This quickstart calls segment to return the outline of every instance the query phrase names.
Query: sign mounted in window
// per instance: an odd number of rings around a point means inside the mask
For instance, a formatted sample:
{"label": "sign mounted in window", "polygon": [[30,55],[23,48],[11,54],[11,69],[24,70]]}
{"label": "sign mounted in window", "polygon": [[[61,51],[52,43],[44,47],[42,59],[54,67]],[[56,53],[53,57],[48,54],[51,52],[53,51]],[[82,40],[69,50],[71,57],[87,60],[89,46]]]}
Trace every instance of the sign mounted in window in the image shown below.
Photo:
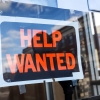
{"label": "sign mounted in window", "polygon": [[[78,22],[62,21],[44,19],[32,18],[18,17],[14,17],[0,16],[1,28],[1,47],[0,56],[2,61],[1,62],[0,72],[2,77],[0,77],[0,82],[1,80],[0,86],[7,86],[18,85],[36,83],[41,83],[45,81],[48,82],[52,82],[52,78],[53,78],[57,81],[67,80],[71,80],[82,79],[83,77],[83,73],[81,64],[80,47],[79,35],[78,26]],[[71,46],[69,40],[69,35],[72,34],[73,41]],[[74,48],[74,53],[72,52],[71,48]],[[64,39],[64,45],[62,41]]]}

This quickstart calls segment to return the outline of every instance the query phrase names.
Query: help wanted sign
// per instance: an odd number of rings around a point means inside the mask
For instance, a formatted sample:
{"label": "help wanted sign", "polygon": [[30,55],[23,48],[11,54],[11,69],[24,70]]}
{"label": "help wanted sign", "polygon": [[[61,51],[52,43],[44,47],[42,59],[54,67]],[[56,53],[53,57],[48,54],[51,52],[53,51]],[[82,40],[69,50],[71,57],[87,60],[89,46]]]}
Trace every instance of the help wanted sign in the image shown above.
{"label": "help wanted sign", "polygon": [[52,78],[56,79],[54,80],[56,81],[69,80],[82,79],[83,77],[83,73],[81,64],[80,47],[79,35],[78,26],[78,22],[61,21],[44,19],[32,18],[14,17],[0,16],[0,22],[1,28],[0,26],[1,40],[0,48],[1,46],[0,55],[1,58],[0,63],[0,82],[1,80],[0,86],[5,86],[20,85],[24,84],[41,83],[45,81],[48,82],[52,82]]}

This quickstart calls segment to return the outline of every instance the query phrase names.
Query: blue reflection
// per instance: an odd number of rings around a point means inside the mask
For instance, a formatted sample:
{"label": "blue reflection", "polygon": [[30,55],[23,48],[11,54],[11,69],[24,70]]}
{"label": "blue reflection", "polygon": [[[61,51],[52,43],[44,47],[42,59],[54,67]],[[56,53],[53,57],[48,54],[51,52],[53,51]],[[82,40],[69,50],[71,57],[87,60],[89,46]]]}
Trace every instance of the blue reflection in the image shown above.
{"label": "blue reflection", "polygon": [[76,16],[77,18],[83,15],[83,12],[74,10],[74,13],[71,13],[71,10],[67,9],[63,9],[51,7],[37,5],[35,4],[28,4],[13,2],[9,2],[11,3],[4,4],[0,3],[0,12],[3,12],[1,13],[0,13],[1,15],[6,16],[15,16],[24,17],[39,18],[47,19],[62,20],[67,20],[72,17],[74,16],[74,17]]}

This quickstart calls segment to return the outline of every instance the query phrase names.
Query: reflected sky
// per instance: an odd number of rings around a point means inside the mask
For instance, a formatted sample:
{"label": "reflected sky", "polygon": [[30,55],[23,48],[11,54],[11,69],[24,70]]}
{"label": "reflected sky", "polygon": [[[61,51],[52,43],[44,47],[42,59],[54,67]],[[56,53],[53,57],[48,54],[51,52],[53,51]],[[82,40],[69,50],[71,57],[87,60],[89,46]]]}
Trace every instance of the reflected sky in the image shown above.
{"label": "reflected sky", "polygon": [[61,20],[68,20],[69,18],[74,16],[79,17],[83,15],[83,12],[74,10],[73,12],[73,10],[65,9],[61,9],[50,7],[43,6],[32,4],[27,4],[14,2],[10,2],[8,3],[0,3],[0,14],[6,16],[16,16],[25,17],[40,18],[48,19]]}
{"label": "reflected sky", "polygon": [[[50,79],[50,75],[55,78],[59,77],[57,76],[58,74],[61,78],[61,74],[63,78],[66,74],[67,78],[68,76],[72,76],[72,71],[74,70],[62,70],[64,71],[59,70],[55,69],[58,67],[56,65],[56,61],[54,58],[54,62],[55,70],[57,71],[55,75],[54,73],[55,73],[54,71],[50,71],[50,64],[46,58],[46,60],[48,68],[48,73],[42,69],[41,68],[41,73],[35,72],[35,73],[30,70],[26,73],[22,75],[23,74],[19,73],[17,67],[16,68],[16,73],[14,74],[12,74],[9,68],[10,68],[8,62],[10,62],[11,64],[14,63],[14,55],[17,54],[18,54],[19,60],[20,58],[22,53],[25,54],[33,54],[31,55],[39,54],[41,57],[41,54],[45,54],[54,53],[54,54],[59,53],[72,53],[70,52],[74,50],[73,56],[77,55],[77,50],[76,35],[75,28],[71,26],[65,25],[67,26],[56,25],[59,27],[64,27],[60,29],[58,29],[59,31],[62,35],[62,39],[56,42],[59,44],[59,45],[54,48],[52,47],[44,47],[42,48],[38,46],[39,47],[34,47],[34,45],[33,44],[31,49],[28,45],[28,41],[23,41],[25,42],[25,46],[23,47],[21,47],[21,42],[20,29],[24,29],[24,36],[27,36],[27,30],[30,29],[32,30],[30,36],[31,34],[31,39],[30,41],[35,39],[34,36],[33,30],[46,30],[46,32],[48,35],[48,43],[52,43],[51,35],[54,27],[55,25],[42,24],[30,23],[26,23],[8,22],[2,22],[1,27],[1,32],[2,36],[1,41],[2,47],[1,45],[2,57],[2,62],[3,68],[5,68],[4,72],[3,70],[4,76],[4,78],[7,82],[7,77],[11,78],[11,81],[15,81],[26,80],[39,79],[37,78],[41,79],[43,78],[42,75],[46,76],[45,77],[45,79],[49,77]],[[45,37],[41,36],[43,35],[38,34],[39,37],[40,35],[40,41],[39,39],[38,43],[43,43],[42,40],[42,38],[44,42],[45,40],[46,42]],[[35,66],[39,66],[36,64],[36,60],[40,59],[38,58],[34,58],[37,56],[32,56],[33,61],[35,65]],[[27,49],[29,50],[32,49],[32,52],[25,52],[23,51]],[[11,62],[10,61],[8,57],[5,55],[9,54],[11,58]],[[77,69],[77,61],[76,63],[76,72],[79,72],[79,69]],[[13,77],[13,78],[9,76],[9,74],[10,72]],[[61,59],[65,60],[64,57]],[[62,41],[63,43],[65,45],[62,45]],[[24,60],[27,61],[23,63],[25,63],[28,61]],[[65,64],[64,62],[62,65]],[[30,62],[29,63],[31,66]],[[24,68],[24,65],[23,66]],[[20,76],[22,77],[19,77]]]}

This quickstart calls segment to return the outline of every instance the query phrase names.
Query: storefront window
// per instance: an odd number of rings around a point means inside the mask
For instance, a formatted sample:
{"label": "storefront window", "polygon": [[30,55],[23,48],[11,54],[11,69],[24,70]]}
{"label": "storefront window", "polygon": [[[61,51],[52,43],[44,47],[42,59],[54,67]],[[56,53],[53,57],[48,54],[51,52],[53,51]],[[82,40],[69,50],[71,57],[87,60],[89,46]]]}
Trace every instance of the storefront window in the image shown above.
{"label": "storefront window", "polygon": [[[96,24],[97,24],[96,28],[97,32],[96,36],[89,31],[91,31],[90,27],[91,27],[89,20],[89,15],[88,13],[74,10],[67,9],[63,9],[51,7],[43,6],[32,4],[28,4],[13,2],[8,2],[6,3],[0,3],[0,16],[3,18],[10,18],[6,20],[10,20],[8,22],[6,21],[2,22],[0,18],[1,25],[0,23],[1,43],[1,51],[2,61],[3,77],[4,81],[8,83],[14,82],[18,81],[19,83],[21,81],[42,79],[44,74],[45,78],[45,80],[48,76],[50,79],[51,72],[47,74],[46,72],[38,75],[39,74],[34,74],[30,73],[33,71],[29,70],[29,74],[23,74],[25,75],[11,73],[11,69],[9,68],[8,67],[7,59],[5,59],[5,55],[10,53],[11,55],[18,54],[19,62],[21,61],[21,54],[25,54],[26,58],[26,54],[30,54],[32,56],[28,57],[31,59],[37,51],[42,52],[41,49],[37,48],[36,50],[32,50],[34,49],[29,47],[28,48],[29,44],[26,40],[24,44],[22,42],[22,48],[20,48],[21,43],[20,42],[19,30],[21,29],[25,29],[24,33],[27,37],[27,29],[30,34],[30,35],[34,35],[30,32],[33,28],[37,30],[39,29],[43,30],[47,29],[47,38],[51,39],[52,35],[52,30],[60,30],[58,31],[62,33],[62,40],[58,43],[57,41],[56,48],[54,49],[49,49],[50,54],[52,52],[51,51],[63,53],[68,52],[73,54],[77,59],[77,53],[78,55],[76,42],[77,42],[76,36],[76,32],[74,27],[66,25],[61,25],[61,23],[57,23],[55,22],[63,21],[67,22],[67,21],[71,23],[76,22],[78,23],[78,32],[80,41],[79,44],[81,55],[81,57],[83,57],[85,65],[85,68],[83,68],[84,75],[84,79],[81,79],[77,80],[73,93],[73,100],[76,100],[86,98],[90,98],[90,97],[98,95],[97,90],[98,92],[99,86],[97,89],[97,85],[91,85],[91,81],[93,81],[92,72],[91,67],[93,66],[94,69],[95,65],[90,66],[93,62],[92,55],[93,57],[93,51],[91,54],[91,52],[93,48],[91,48],[91,39],[90,35],[92,35],[93,36],[95,40],[95,44],[98,52],[97,57],[99,53],[99,36],[100,30],[99,24],[98,20]],[[0,88],[0,99],[5,100],[48,100],[65,100],[64,93],[64,92],[59,83],[54,81],[55,82],[48,83],[44,81],[45,82],[30,83],[28,85],[23,83],[24,87],[15,86],[11,86],[2,88]],[[52,78],[58,78],[58,76],[63,77],[72,75],[72,73],[66,74],[66,71],[63,71],[63,73],[58,72],[56,75],[52,72]],[[52,22],[54,23],[49,25],[43,24],[39,24],[39,20],[41,23],[41,20],[45,20],[50,23]],[[78,64],[76,68],[73,72],[79,72]],[[28,58],[27,62],[27,66],[32,64]],[[98,64],[98,73],[100,73],[100,67]],[[23,18],[28,18],[32,20],[23,20]],[[8,59],[9,57],[13,60],[13,57],[8,55]],[[47,39],[51,44],[52,40]],[[19,69],[15,68],[15,72],[19,71],[17,70]],[[43,71],[43,69],[38,69],[38,71]],[[65,64],[66,63],[66,59],[63,59]],[[18,19],[21,21],[20,23],[16,20]],[[33,40],[31,36],[30,41]],[[72,61],[69,62],[72,64]],[[98,44],[96,44],[97,42],[98,40]],[[27,72],[27,68],[25,71]],[[6,19],[1,19],[4,20]]]}

